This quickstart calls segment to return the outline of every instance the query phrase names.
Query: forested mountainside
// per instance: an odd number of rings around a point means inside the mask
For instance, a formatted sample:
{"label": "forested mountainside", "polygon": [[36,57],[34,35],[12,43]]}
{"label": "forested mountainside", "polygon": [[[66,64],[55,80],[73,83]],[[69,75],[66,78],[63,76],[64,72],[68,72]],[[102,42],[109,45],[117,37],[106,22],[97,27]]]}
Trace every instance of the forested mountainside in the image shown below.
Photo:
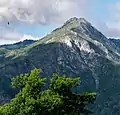
{"label": "forested mountainside", "polygon": [[61,75],[65,74],[70,77],[81,77],[81,83],[80,90],[78,87],[77,91],[84,91],[97,92],[97,96],[96,105],[94,106],[95,110],[95,115],[110,115],[112,112],[112,115],[119,115],[120,111],[119,107],[120,107],[119,101],[120,99],[120,89],[119,91],[120,83],[120,47],[115,43],[107,38],[100,32],[88,22],[82,18],[78,18],[80,19],[74,17],[70,19],[66,22],[60,27],[53,31],[48,35],[40,40],[37,41],[25,47],[15,48],[8,50],[10,48],[0,48],[0,80],[1,84],[0,91],[0,100],[1,104],[8,102],[15,95],[16,91],[11,88],[11,78],[16,76],[22,73],[26,73],[35,68],[40,68],[43,70],[42,75],[44,76],[48,76],[47,80],[49,81],[51,75],[55,72],[59,73]]}

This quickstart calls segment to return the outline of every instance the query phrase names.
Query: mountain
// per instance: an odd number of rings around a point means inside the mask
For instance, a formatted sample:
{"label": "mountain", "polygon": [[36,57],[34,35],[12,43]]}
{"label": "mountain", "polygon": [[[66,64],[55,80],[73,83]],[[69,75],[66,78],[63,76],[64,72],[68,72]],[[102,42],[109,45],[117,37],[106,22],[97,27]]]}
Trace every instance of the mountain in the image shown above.
{"label": "mountain", "polygon": [[31,40],[23,40],[25,41],[16,42],[18,43],[10,44],[0,45],[0,57],[4,57],[4,55],[11,51],[14,52],[14,50],[18,50],[26,47],[30,45],[35,42],[37,41]]}
{"label": "mountain", "polygon": [[116,46],[120,48],[120,39],[110,38],[108,39],[113,42]]}
{"label": "mountain", "polygon": [[22,73],[28,72],[32,69],[36,67],[37,68],[42,68],[43,72],[40,74],[47,77],[48,81],[53,73],[56,72],[60,74],[64,74],[69,77],[81,77],[81,84],[80,88],[75,89],[76,92],[86,91],[91,92],[97,92],[97,98],[96,102],[94,106],[95,115],[119,115],[120,111],[119,106],[120,108],[120,89],[119,91],[120,83],[120,48],[112,41],[108,39],[100,32],[88,22],[83,18],[77,18],[75,17],[70,19],[61,26],[53,31],[48,35],[40,40],[37,41],[26,47],[17,49],[11,50],[6,53],[5,48],[1,49],[2,55],[0,58],[0,80],[1,84],[0,91],[0,103],[2,104],[8,102],[16,94],[16,90],[11,88],[11,78],[16,76]]}
{"label": "mountain", "polygon": [[3,48],[8,49],[6,50],[11,50],[23,48],[35,42],[34,40],[23,40],[25,41],[16,42],[18,43],[10,44],[0,45],[0,49]]}

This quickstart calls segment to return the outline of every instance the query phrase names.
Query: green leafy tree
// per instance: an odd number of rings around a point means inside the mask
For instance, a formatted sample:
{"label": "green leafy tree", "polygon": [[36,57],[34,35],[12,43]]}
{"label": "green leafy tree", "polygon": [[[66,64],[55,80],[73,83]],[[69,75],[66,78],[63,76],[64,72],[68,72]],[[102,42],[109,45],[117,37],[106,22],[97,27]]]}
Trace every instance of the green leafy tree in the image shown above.
{"label": "green leafy tree", "polygon": [[64,103],[59,112],[60,115],[80,115],[81,113],[86,115],[92,113],[91,111],[87,109],[87,105],[94,102],[94,101],[96,97],[96,93],[89,93],[85,92],[87,93],[77,94],[73,93],[72,88],[73,88],[80,85],[80,78],[67,78],[64,76],[59,76],[58,74],[54,74],[54,76],[51,80],[50,87],[52,91],[59,93],[60,96],[62,96],[63,100]]}
{"label": "green leafy tree", "polygon": [[87,108],[89,104],[94,102],[96,95],[95,93],[88,93],[76,94],[72,92],[72,89],[75,87],[80,85],[80,79],[78,78],[68,78],[64,76],[59,76],[58,74],[54,74],[50,81],[49,88],[49,89],[42,91],[41,90],[45,83],[46,79],[40,76],[41,69],[35,69],[33,70],[32,70],[30,74],[23,74],[12,79],[12,85],[14,88],[18,88],[21,90],[20,91],[16,96],[15,98],[10,101],[11,102],[7,104],[0,107],[0,115],[78,115],[82,114],[87,115],[91,113],[91,111]]}

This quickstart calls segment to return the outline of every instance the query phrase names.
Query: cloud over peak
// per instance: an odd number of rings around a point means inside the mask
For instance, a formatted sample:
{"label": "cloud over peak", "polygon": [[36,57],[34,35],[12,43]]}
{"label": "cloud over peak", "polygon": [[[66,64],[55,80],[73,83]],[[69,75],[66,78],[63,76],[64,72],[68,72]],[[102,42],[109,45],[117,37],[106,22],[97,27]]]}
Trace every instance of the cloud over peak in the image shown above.
{"label": "cloud over peak", "polygon": [[86,7],[84,7],[88,4],[88,0],[0,0],[0,19],[1,21],[10,20],[12,21],[13,20],[25,22],[30,23],[36,23],[45,24],[49,23],[58,22],[59,23],[64,21],[73,16],[85,16]]}

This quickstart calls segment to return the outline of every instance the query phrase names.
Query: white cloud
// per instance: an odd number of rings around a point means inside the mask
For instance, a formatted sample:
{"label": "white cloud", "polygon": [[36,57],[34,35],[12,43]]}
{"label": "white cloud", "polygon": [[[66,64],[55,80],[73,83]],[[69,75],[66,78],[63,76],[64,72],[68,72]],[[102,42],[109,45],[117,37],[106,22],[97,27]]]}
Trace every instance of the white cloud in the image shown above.
{"label": "white cloud", "polygon": [[[106,35],[112,37],[120,37],[120,2],[118,2],[114,4],[110,4],[109,7],[109,11],[111,15],[109,20],[107,20],[107,22],[100,26],[99,27],[101,28],[101,32],[102,30],[105,34]],[[102,26],[104,27],[101,27]]]}
{"label": "white cloud", "polygon": [[[95,27],[106,36],[109,37],[117,37],[115,38],[120,37],[120,29],[116,27],[113,26],[107,22],[99,21],[100,22],[96,23]],[[113,23],[112,21],[111,23]]]}
{"label": "white cloud", "polygon": [[[8,33],[7,35],[8,35],[6,38],[5,37],[2,37],[0,38],[0,45],[3,45],[3,44],[12,44],[20,41],[23,41],[27,39],[27,40],[31,40],[32,39],[32,40],[39,40],[40,39],[40,37],[34,37],[35,36],[27,35],[27,34],[26,35],[20,35],[16,33],[10,33],[10,34]],[[15,36],[15,39],[12,38]],[[9,36],[9,37],[8,36]],[[8,38],[7,37],[8,37]],[[10,38],[11,38],[11,39]]]}
{"label": "white cloud", "polygon": [[30,39],[34,40],[38,40],[42,37],[35,37],[31,35],[26,35],[28,34],[24,35],[20,38],[20,41],[23,41],[27,39],[28,40],[32,40]]}
{"label": "white cloud", "polygon": [[2,21],[9,20],[20,21],[30,23],[37,23],[44,24],[56,22],[62,22],[66,20],[71,17],[76,16],[86,16],[86,12],[87,8],[88,0],[0,0],[0,20]]}
{"label": "white cloud", "polygon": [[17,31],[3,30],[5,31],[1,31],[0,36],[0,45],[5,44],[10,44],[15,43],[21,41],[23,41],[27,39],[37,40],[41,38],[39,37],[35,37],[31,35],[26,35],[28,34],[23,35],[16,32]]}

